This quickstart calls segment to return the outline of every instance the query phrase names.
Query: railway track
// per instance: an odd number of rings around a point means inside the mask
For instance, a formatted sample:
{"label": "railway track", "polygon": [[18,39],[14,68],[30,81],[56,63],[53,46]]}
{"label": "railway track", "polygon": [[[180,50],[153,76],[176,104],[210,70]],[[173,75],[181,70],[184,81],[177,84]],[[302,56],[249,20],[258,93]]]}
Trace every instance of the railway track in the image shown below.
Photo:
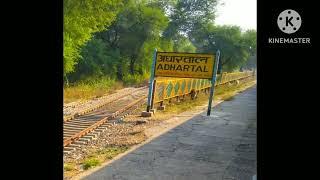
{"label": "railway track", "polygon": [[[64,120],[63,134],[64,140],[63,138],[64,153],[69,153],[78,148],[86,144],[90,141],[97,138],[100,134],[102,132],[112,125],[113,120],[121,119],[142,105],[146,103],[148,89],[146,86],[141,88],[123,91],[117,94],[103,97],[103,101],[101,101],[94,106],[92,106],[88,109],[83,110],[75,114],[72,119]],[[236,79],[240,80],[252,77],[250,76],[246,77]],[[231,80],[227,82],[236,81],[236,80]],[[225,84],[223,83],[218,85]]]}
{"label": "railway track", "polygon": [[114,94],[109,95],[94,99],[89,101],[89,100],[82,102],[75,102],[74,104],[70,103],[65,106],[64,107],[64,118],[63,116],[64,122],[68,121],[73,119],[78,116],[82,115],[87,114],[102,107],[112,103],[112,102],[118,100],[116,99],[122,98],[131,94],[139,91],[143,91],[147,89],[147,87],[140,87],[142,88],[138,88],[124,89]]}
{"label": "railway track", "polygon": [[63,139],[64,153],[69,153],[78,148],[86,144],[90,141],[97,138],[97,137],[102,132],[112,125],[113,120],[121,119],[145,103],[146,103],[147,93],[147,88],[141,88],[135,91],[122,94],[122,96],[118,96],[114,98],[109,98],[110,102],[103,106],[93,111],[88,114],[77,116],[71,120],[67,121],[64,121],[63,134]]}

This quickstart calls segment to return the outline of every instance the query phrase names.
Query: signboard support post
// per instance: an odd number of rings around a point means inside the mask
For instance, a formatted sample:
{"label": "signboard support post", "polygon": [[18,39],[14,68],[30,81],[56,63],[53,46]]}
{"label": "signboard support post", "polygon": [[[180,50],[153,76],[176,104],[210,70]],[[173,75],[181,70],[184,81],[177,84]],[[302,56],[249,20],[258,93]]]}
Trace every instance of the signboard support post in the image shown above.
{"label": "signboard support post", "polygon": [[152,100],[153,94],[153,89],[154,85],[153,87],[154,80],[155,66],[157,51],[157,49],[154,50],[152,65],[150,78],[149,85],[149,90],[148,97],[147,106],[147,110],[145,111],[150,112]]}
{"label": "signboard support post", "polygon": [[213,71],[213,75],[211,81],[212,87],[211,85],[210,94],[209,101],[208,105],[207,116],[210,116],[211,112],[212,100],[213,102],[214,89],[216,78],[218,63],[219,65],[220,52],[221,51],[217,50],[216,57],[216,59],[214,63]]}
{"label": "signboard support post", "polygon": [[154,109],[154,99],[155,93],[156,83],[156,79],[154,79],[153,82],[152,96],[151,101],[151,109]]}

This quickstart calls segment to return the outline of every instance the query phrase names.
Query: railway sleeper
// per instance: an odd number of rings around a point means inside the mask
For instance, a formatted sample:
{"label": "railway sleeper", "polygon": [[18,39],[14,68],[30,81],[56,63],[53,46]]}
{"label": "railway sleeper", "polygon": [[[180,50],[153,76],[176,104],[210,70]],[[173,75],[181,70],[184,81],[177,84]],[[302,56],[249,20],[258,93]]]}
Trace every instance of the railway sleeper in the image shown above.
{"label": "railway sleeper", "polygon": [[63,136],[66,137],[70,137],[76,134],[74,133],[68,132],[64,132]]}
{"label": "railway sleeper", "polygon": [[66,155],[71,153],[73,151],[65,151],[64,149],[63,153],[66,154]]}
{"label": "railway sleeper", "polygon": [[90,126],[95,123],[90,123],[92,124],[82,124],[70,125],[72,126],[68,125],[63,126],[66,127],[67,127],[71,128],[76,127],[76,128],[83,127],[85,128]]}
{"label": "railway sleeper", "polygon": [[78,139],[84,140],[85,140],[85,139],[89,141],[95,138],[96,137],[86,135]]}
{"label": "railway sleeper", "polygon": [[77,131],[82,130],[85,128],[83,127],[64,127],[64,131]]}
{"label": "railway sleeper", "polygon": [[64,128],[63,132],[64,130],[63,134],[70,134],[68,135],[73,134],[77,134],[77,133],[81,131],[79,130],[65,130]]}
{"label": "railway sleeper", "polygon": [[76,121],[72,121],[65,125],[90,125],[96,121],[88,121],[80,120],[78,121],[74,122]]}
{"label": "railway sleeper", "polygon": [[82,137],[80,138],[76,141],[85,142],[86,143],[90,141],[92,138],[84,138]]}
{"label": "railway sleeper", "polygon": [[64,126],[63,130],[66,131],[70,130],[71,131],[77,130],[78,131],[83,129],[87,127],[90,127],[88,126],[84,126],[78,127],[80,126],[68,127]]}
{"label": "railway sleeper", "polygon": [[78,141],[73,142],[73,144],[78,145],[83,145],[87,144],[88,141],[82,141],[76,140]]}
{"label": "railway sleeper", "polygon": [[82,137],[83,138],[90,138],[92,140],[97,138],[97,135],[93,134],[88,134]]}
{"label": "railway sleeper", "polygon": [[75,128],[73,127],[77,128],[81,127],[85,128],[89,126],[87,125],[72,125],[68,124],[63,126],[66,128]]}
{"label": "railway sleeper", "polygon": [[82,145],[76,144],[74,143],[76,142],[72,142],[72,144],[70,144],[66,147],[80,148],[81,146]]}
{"label": "railway sleeper", "polygon": [[70,152],[75,150],[77,148],[66,146],[68,147],[64,147],[64,151],[69,151]]}

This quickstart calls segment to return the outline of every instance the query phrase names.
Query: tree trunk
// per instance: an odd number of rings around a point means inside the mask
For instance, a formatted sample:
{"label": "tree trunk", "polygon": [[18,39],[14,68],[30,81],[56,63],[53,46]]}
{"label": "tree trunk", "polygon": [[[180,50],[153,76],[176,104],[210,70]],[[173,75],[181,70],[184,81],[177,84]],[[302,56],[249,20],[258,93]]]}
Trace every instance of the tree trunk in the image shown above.
{"label": "tree trunk", "polygon": [[66,74],[64,75],[65,79],[65,81],[67,88],[69,85],[69,81]]}
{"label": "tree trunk", "polygon": [[123,64],[119,63],[117,66],[117,77],[119,80],[123,80],[123,76],[122,69],[121,65]]}
{"label": "tree trunk", "polygon": [[131,57],[129,68],[130,74],[133,75],[134,75],[134,70],[135,58],[133,57]]}

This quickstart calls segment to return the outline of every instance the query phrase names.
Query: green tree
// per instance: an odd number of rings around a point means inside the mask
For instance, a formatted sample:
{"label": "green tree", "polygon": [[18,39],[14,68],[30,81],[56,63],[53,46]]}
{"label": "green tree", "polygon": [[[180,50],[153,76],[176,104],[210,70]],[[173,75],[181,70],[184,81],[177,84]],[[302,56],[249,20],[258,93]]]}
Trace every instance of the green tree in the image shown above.
{"label": "green tree", "polygon": [[248,30],[244,32],[242,36],[242,43],[246,49],[249,49],[249,52],[251,56],[254,56],[256,53],[256,43],[257,39],[256,34],[257,34],[255,30]]}
{"label": "green tree", "polygon": [[249,57],[246,63],[242,67],[242,69],[251,69],[256,68],[256,60],[257,62],[256,53],[256,40],[257,42],[256,35],[256,31],[254,30],[248,30],[243,34],[242,39],[242,43],[245,48],[249,51]]}
{"label": "green tree", "polygon": [[150,51],[152,55],[151,47],[155,48],[162,32],[166,27],[168,22],[168,18],[165,15],[161,10],[161,9],[149,6],[149,4],[143,1],[139,2],[132,0],[127,3],[125,8],[120,12],[115,22],[110,26],[108,30],[98,34],[97,36],[107,43],[106,48],[119,51],[122,60],[120,65],[119,63],[117,73],[119,79],[122,79],[124,73],[125,73],[123,65],[125,66],[128,65],[128,69],[130,74],[132,75],[136,73],[143,74],[144,70],[142,65],[147,64],[151,60]]}
{"label": "green tree", "polygon": [[189,39],[190,38],[180,35],[174,43],[174,51],[177,52],[187,52],[192,53],[196,52],[196,48]]}
{"label": "green tree", "polygon": [[121,0],[64,0],[64,28],[63,33],[64,47],[64,51],[63,55],[64,59],[64,75],[74,71],[74,68],[81,56],[80,51],[86,42],[91,39],[93,33],[98,32],[104,30],[113,22],[116,17],[116,15],[120,9],[120,6],[123,4]]}
{"label": "green tree", "polygon": [[125,82],[127,80],[144,77],[149,74],[152,61],[153,52],[156,47],[160,51],[192,52],[207,53],[213,53],[220,48],[221,54],[221,59],[219,65],[219,74],[222,71],[234,71],[240,68],[247,69],[253,66],[256,61],[256,31],[250,30],[244,32],[237,26],[214,26],[215,10],[218,0],[106,0],[64,0],[64,73],[68,75],[69,79],[73,82],[85,79],[99,78],[106,76],[112,79],[117,79]]}
{"label": "green tree", "polygon": [[200,24],[208,23],[214,21],[217,3],[217,0],[178,0],[174,1],[168,1],[168,3],[165,7],[166,7],[166,11],[170,18],[170,22],[165,32],[164,33],[164,37],[173,39],[177,39],[181,34],[188,34]]}
{"label": "green tree", "polygon": [[240,27],[236,26],[215,26],[210,23],[204,25],[198,26],[198,28],[194,30],[190,33],[191,37],[191,40],[196,47],[198,52],[204,52],[213,53],[220,49],[221,53],[219,65],[219,74],[222,70],[225,71],[231,71],[239,69],[243,65],[245,64],[249,57],[251,52],[256,48],[254,43],[255,35],[254,30],[249,33],[242,33]]}
{"label": "green tree", "polygon": [[94,77],[98,78],[102,76],[107,76],[114,79],[117,70],[116,68],[119,61],[120,55],[118,51],[108,51],[108,49],[106,49],[106,43],[102,40],[95,37],[94,36],[83,48],[81,54],[82,58],[79,62],[75,67],[76,71],[70,74],[70,78],[73,82],[79,80],[84,79],[87,77]]}

